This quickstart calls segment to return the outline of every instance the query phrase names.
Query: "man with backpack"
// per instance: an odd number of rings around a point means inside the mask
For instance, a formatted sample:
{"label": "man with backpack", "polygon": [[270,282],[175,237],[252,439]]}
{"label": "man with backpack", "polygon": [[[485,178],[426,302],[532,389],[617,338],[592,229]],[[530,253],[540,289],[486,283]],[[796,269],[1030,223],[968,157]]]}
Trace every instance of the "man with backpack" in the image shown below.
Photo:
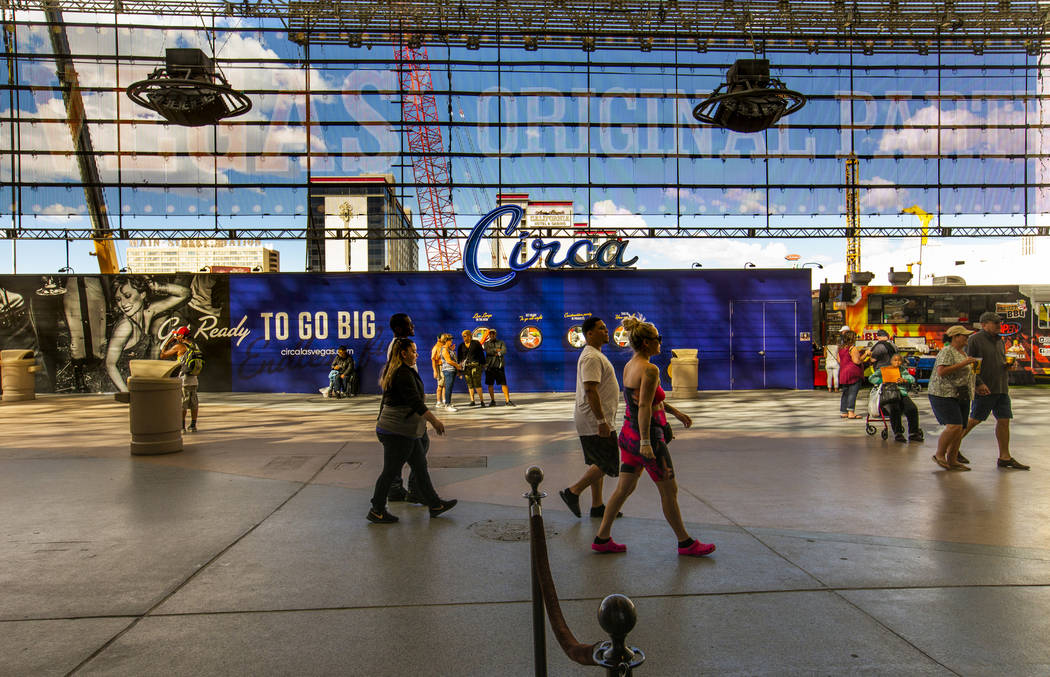
{"label": "man with backpack", "polygon": [[[204,362],[202,350],[189,338],[189,327],[183,326],[178,328],[166,342],[160,356],[162,360],[174,357],[181,366],[181,377],[183,390],[182,407],[183,427],[186,431],[185,416],[188,408],[191,415],[191,421],[188,428],[188,432],[197,432],[197,423],[199,406],[198,393],[198,375],[202,371]],[[169,348],[167,347],[172,340],[176,342]]]}
{"label": "man with backpack", "polygon": [[889,333],[884,329],[880,329],[875,332],[877,341],[863,356],[865,359],[870,361],[870,365],[876,370],[889,366],[892,358],[898,352],[895,346],[890,339]]}

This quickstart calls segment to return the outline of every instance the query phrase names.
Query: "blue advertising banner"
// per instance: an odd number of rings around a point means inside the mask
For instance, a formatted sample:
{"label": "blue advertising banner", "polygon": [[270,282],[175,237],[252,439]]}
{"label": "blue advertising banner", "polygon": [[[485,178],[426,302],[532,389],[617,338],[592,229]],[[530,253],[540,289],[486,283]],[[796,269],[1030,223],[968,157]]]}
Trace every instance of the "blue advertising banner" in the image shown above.
{"label": "blue advertising banner", "polygon": [[614,337],[605,351],[619,371],[632,354],[624,335],[616,331],[626,314],[639,314],[655,324],[663,337],[663,352],[653,360],[665,377],[673,348],[699,349],[700,389],[812,388],[810,270],[774,269],[669,271],[611,270],[521,270],[510,285],[498,290],[485,290],[470,282],[463,273],[375,273],[231,275],[229,309],[232,390],[254,392],[314,392],[328,384],[327,373],[338,346],[346,346],[358,365],[361,393],[378,393],[378,379],[392,335],[388,320],[393,313],[406,312],[413,318],[419,353],[419,370],[430,393],[435,385],[429,362],[430,351],[440,333],[451,333],[457,342],[464,329],[483,341],[493,329],[507,345],[506,372],[511,392],[573,391],[575,384],[575,364],[583,339],[578,327],[591,314],[604,319]]}

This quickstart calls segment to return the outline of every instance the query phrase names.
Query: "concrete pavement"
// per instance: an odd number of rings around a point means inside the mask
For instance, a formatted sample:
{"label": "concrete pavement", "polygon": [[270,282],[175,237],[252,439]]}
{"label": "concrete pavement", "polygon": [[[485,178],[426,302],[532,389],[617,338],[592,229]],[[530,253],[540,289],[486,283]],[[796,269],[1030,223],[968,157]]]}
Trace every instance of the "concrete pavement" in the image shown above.
{"label": "concrete pavement", "polygon": [[[705,392],[700,400],[677,403],[695,422],[672,443],[683,513],[692,534],[719,545],[712,558],[679,559],[653,484],[643,478],[613,536],[630,547],[624,555],[598,556],[588,551],[598,520],[573,518],[555,494],[585,469],[571,421],[571,394],[515,395],[518,406],[442,413],[449,435],[431,438],[430,465],[439,494],[462,502],[441,518],[430,519],[423,507],[390,504],[402,523],[379,527],[363,520],[382,456],[373,432],[378,403],[374,396],[335,401],[300,395],[202,394],[201,432],[187,436],[184,452],[160,457],[130,457],[127,408],[106,396],[43,396],[33,402],[0,404],[0,675],[270,675],[529,675],[532,667],[524,470],[535,463],[544,469],[544,511],[552,570],[570,626],[583,642],[604,640],[594,614],[603,596],[620,591],[635,600],[640,621],[628,640],[649,656],[638,675],[735,674],[1050,675],[1050,529],[1048,389],[1014,388],[1014,454],[1033,468],[1028,472],[998,470],[991,424],[979,426],[963,445],[975,468],[970,473],[944,472],[931,462],[937,430],[924,395],[916,398],[928,440],[907,446],[864,434],[863,424],[838,419],[836,396],[821,392]],[[548,634],[550,675],[602,674],[568,662]]]}

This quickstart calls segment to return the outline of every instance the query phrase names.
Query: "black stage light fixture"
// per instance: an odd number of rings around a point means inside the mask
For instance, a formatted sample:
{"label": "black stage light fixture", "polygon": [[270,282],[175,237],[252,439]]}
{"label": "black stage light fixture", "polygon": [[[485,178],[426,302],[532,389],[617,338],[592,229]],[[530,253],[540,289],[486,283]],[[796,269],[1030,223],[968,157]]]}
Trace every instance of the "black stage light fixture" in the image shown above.
{"label": "black stage light fixture", "polygon": [[797,111],[805,105],[806,99],[803,94],[789,89],[779,80],[769,75],[769,61],[765,59],[739,59],[728,70],[726,83],[722,84],[693,110],[694,117],[701,122],[743,133],[751,133],[763,130],[773,125],[781,118]]}
{"label": "black stage light fixture", "polygon": [[949,10],[942,18],[938,28],[942,31],[956,31],[962,28],[964,24],[963,20],[956,15],[953,11]]}
{"label": "black stage light fixture", "polygon": [[538,51],[538,38],[532,35],[523,37],[523,46],[526,51]]}
{"label": "black stage light fixture", "polygon": [[249,111],[253,105],[247,95],[232,88],[221,73],[215,68],[213,60],[205,55],[201,50],[193,48],[168,48],[165,57],[165,66],[157,69],[145,80],[134,83],[128,87],[127,94],[136,103],[158,113],[169,122],[180,125],[194,127],[217,123],[221,119],[240,115]]}

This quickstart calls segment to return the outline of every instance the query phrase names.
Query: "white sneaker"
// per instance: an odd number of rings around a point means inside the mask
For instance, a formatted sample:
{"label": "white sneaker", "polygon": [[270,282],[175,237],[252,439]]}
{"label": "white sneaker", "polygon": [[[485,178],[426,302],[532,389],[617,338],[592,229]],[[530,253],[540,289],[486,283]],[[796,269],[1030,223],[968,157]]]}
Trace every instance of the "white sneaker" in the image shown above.
{"label": "white sneaker", "polygon": [[444,408],[445,406],[443,403],[439,402],[438,402],[433,405],[434,408],[439,409]]}
{"label": "white sneaker", "polygon": [[319,389],[319,391],[322,396],[323,397],[327,398],[329,395],[330,387],[324,387]]}
{"label": "white sneaker", "polygon": [[446,411],[455,412],[459,410],[455,407],[456,406],[451,405],[448,405],[445,407]]}

